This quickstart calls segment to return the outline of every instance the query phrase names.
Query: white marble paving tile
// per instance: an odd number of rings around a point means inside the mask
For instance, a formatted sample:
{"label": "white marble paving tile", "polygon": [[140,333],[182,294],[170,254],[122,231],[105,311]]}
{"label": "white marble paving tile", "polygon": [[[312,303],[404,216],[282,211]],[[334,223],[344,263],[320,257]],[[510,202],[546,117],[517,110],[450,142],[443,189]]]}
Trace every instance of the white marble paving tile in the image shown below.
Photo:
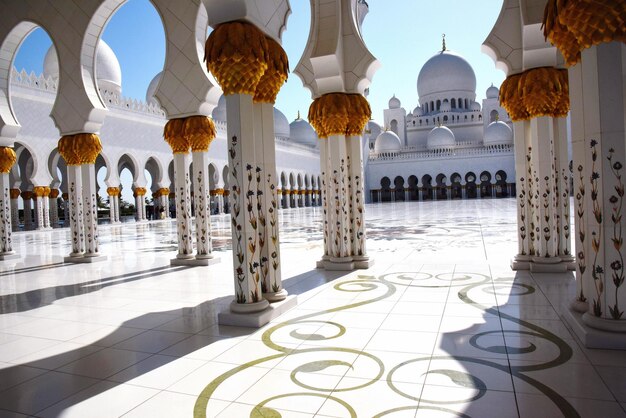
{"label": "white marble paving tile", "polygon": [[109,417],[120,416],[137,406],[156,394],[157,390],[148,388],[128,385],[121,385],[110,382],[102,381],[82,391],[77,393],[50,407],[38,413],[37,415],[45,418],[62,416],[67,417],[100,417],[105,418]]}

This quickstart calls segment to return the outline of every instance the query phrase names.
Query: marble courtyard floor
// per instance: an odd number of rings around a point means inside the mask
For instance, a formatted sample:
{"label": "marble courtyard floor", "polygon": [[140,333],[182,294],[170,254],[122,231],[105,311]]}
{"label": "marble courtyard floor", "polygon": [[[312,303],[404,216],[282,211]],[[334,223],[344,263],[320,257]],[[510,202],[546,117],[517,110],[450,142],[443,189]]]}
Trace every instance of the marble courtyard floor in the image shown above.
{"label": "marble courtyard floor", "polygon": [[197,416],[242,417],[559,417],[626,417],[626,351],[587,350],[576,341],[560,317],[561,308],[573,299],[573,275],[513,273],[507,265],[516,251],[515,200],[508,199],[367,205],[368,249],[377,262],[371,269],[347,273],[315,270],[315,263],[322,253],[320,208],[292,209],[281,212],[282,265],[285,288],[298,296],[298,306],[260,330],[216,325],[217,312],[231,303],[233,288],[228,216],[213,217],[213,244],[221,263],[210,267],[169,267],[176,250],[175,227],[168,221],[100,228],[101,251],[109,260],[91,265],[62,263],[69,250],[69,230],[14,233],[15,248],[22,260],[0,262],[0,417],[36,416],[111,417],[172,417]]}

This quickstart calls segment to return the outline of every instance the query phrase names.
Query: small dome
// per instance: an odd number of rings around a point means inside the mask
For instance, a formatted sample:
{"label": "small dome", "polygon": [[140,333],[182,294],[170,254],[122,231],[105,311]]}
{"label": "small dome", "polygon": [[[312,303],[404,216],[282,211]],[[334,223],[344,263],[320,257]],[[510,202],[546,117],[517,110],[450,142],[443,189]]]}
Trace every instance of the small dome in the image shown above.
{"label": "small dome", "polygon": [[371,120],[369,121],[368,121],[366,129],[370,132],[369,135],[370,139],[375,140],[380,134],[383,130],[381,126],[372,120]]}
{"label": "small dome", "polygon": [[[121,94],[122,77],[120,64],[111,48],[101,39],[98,44],[97,50],[96,69],[95,67],[98,88]],[[58,79],[59,75],[59,69],[57,53],[53,45],[47,52],[44,59],[43,72],[45,77],[50,77]]]}
{"label": "small dome", "polygon": [[152,79],[148,87],[146,94],[146,103],[158,106],[160,106],[158,101],[155,96],[156,91],[159,83],[162,77],[163,71],[161,71]]}
{"label": "small dome", "polygon": [[513,133],[511,128],[505,123],[501,121],[497,121],[489,124],[486,128],[483,141],[485,146],[496,145],[509,144],[513,144]]}
{"label": "small dome", "polygon": [[471,103],[471,110],[474,111],[480,111],[481,109],[481,104],[475,101]]}
{"label": "small dome", "polygon": [[486,98],[489,99],[498,99],[499,97],[499,89],[492,84],[486,91]]}
{"label": "small dome", "polygon": [[423,115],[423,111],[421,107],[419,106],[418,106],[413,110],[413,114],[418,117]]}
{"label": "small dome", "polygon": [[318,137],[315,131],[311,125],[305,120],[300,118],[298,114],[298,118],[293,121],[290,125],[291,138],[294,142],[313,147],[318,146]]}
{"label": "small dome", "polygon": [[449,101],[445,100],[441,103],[440,111],[444,112],[448,112],[451,111],[451,105]]}
{"label": "small dome", "polygon": [[226,122],[226,104],[224,95],[221,95],[218,101],[218,105],[213,109],[212,114],[212,118],[216,121],[222,122]]}
{"label": "small dome", "polygon": [[401,107],[401,103],[399,99],[397,97],[396,99],[395,93],[394,95],[389,101],[388,106],[389,104],[389,109],[397,109]]}
{"label": "small dome", "polygon": [[274,129],[276,137],[285,138],[290,138],[290,125],[287,118],[281,111],[274,107]]}
{"label": "small dome", "polygon": [[401,148],[401,143],[399,138],[394,132],[390,131],[384,131],[376,138],[375,147],[374,149],[376,153],[387,152],[399,152]]}
{"label": "small dome", "polygon": [[432,129],[429,133],[427,137],[427,147],[429,150],[440,149],[448,149],[453,148],[456,144],[454,133],[447,127],[443,126],[439,126]]}

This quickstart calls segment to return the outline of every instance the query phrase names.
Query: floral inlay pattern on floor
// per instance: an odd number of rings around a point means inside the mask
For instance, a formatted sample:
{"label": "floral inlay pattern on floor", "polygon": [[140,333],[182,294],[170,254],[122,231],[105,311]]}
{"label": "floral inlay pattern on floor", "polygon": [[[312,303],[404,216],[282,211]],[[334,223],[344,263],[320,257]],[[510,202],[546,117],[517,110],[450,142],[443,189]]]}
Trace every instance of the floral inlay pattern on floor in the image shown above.
{"label": "floral inlay pattern on floor", "polygon": [[[573,352],[567,342],[551,331],[530,321],[520,319],[501,310],[507,304],[494,302],[532,298],[539,295],[530,280],[499,277],[492,280],[488,275],[473,273],[444,273],[405,272],[387,274],[377,277],[363,275],[338,281],[328,292],[328,297],[338,302],[336,307],[306,314],[275,324],[264,331],[259,343],[269,349],[269,354],[233,368],[210,382],[197,399],[194,411],[195,417],[203,417],[210,413],[212,400],[220,398],[220,392],[227,384],[250,388],[242,395],[252,417],[281,417],[281,411],[303,411],[303,403],[311,408],[310,412],[326,416],[388,416],[405,411],[422,412],[429,411],[445,416],[483,416],[483,408],[492,408],[492,416],[519,416],[513,391],[539,393],[553,404],[553,412],[569,417],[580,416],[572,404],[548,385],[533,377],[533,372],[549,370],[565,364],[572,358]],[[429,353],[424,344],[411,348],[412,338],[403,336],[417,329],[439,332],[440,340],[445,341],[447,326],[438,314],[412,317],[417,321],[428,319],[434,324],[393,326],[394,315],[390,314],[371,332],[370,339],[352,338],[355,331],[350,313],[385,311],[366,308],[380,302],[397,305],[421,295],[424,302],[414,301],[413,306],[434,304],[425,302],[430,297],[450,310],[466,311],[471,321],[459,321],[468,324],[467,330],[454,330],[450,334],[466,333],[464,352],[469,354],[436,352],[434,343]],[[395,333],[405,344],[397,348],[402,355],[381,357],[377,350],[368,349],[381,331],[386,335],[385,328]],[[386,401],[376,404],[377,412],[358,410],[364,399],[373,394],[371,387],[376,387],[376,396]],[[273,369],[250,387],[259,367],[267,367]],[[509,397],[510,402],[492,402]],[[359,397],[363,398],[358,403],[350,402]],[[228,416],[228,408],[220,416]],[[392,328],[407,328],[406,332]],[[289,408],[297,403],[298,409]]]}

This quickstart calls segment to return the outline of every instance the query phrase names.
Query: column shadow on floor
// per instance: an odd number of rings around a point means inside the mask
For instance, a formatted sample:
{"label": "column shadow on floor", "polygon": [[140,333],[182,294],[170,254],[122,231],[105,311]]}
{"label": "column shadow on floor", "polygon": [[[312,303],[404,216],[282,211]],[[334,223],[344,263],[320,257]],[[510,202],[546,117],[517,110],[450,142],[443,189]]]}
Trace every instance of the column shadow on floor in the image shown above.
{"label": "column shadow on floor", "polygon": [[[60,374],[55,371],[69,364],[91,356],[144,333],[152,331],[164,324],[147,329],[128,337],[127,330],[143,323],[159,323],[159,319],[165,315],[178,316],[178,318],[188,318],[190,322],[199,321],[206,328],[216,326],[216,331],[220,336],[205,344],[186,345],[177,351],[176,355],[159,362],[154,365],[143,363],[141,368],[136,368],[134,378],[151,372],[193,352],[209,346],[217,340],[228,338],[246,336],[256,332],[257,328],[243,328],[216,325],[218,312],[227,308],[234,297],[230,295],[209,300],[194,306],[189,306],[167,311],[157,311],[142,315],[124,322],[114,331],[97,341],[85,346],[56,355],[9,367],[0,370],[0,383],[37,369],[41,371],[29,379],[23,379],[0,390],[0,411],[5,410],[28,414],[35,414],[73,396],[72,405],[77,404],[124,383],[105,380],[109,377],[125,369],[135,367],[137,363],[127,365],[109,376],[95,380],[84,375],[70,373],[69,378],[84,383],[68,384],[72,389],[56,397],[48,392],[48,387],[36,387],[46,374]],[[3,313],[34,309],[51,303],[62,298],[89,293],[109,286],[176,272],[194,267],[184,267],[172,268],[167,266],[71,285],[48,288],[16,295],[7,295],[3,303]],[[351,272],[330,272],[322,270],[312,270],[284,280],[283,285],[292,294],[301,295]],[[35,394],[46,393],[46,404],[33,410],[32,400],[27,400]],[[186,337],[172,345],[176,344],[186,339],[198,336],[198,332],[182,332]],[[170,346],[156,352],[146,353],[144,360],[172,347]],[[106,381],[106,385],[98,385],[102,381]]]}

